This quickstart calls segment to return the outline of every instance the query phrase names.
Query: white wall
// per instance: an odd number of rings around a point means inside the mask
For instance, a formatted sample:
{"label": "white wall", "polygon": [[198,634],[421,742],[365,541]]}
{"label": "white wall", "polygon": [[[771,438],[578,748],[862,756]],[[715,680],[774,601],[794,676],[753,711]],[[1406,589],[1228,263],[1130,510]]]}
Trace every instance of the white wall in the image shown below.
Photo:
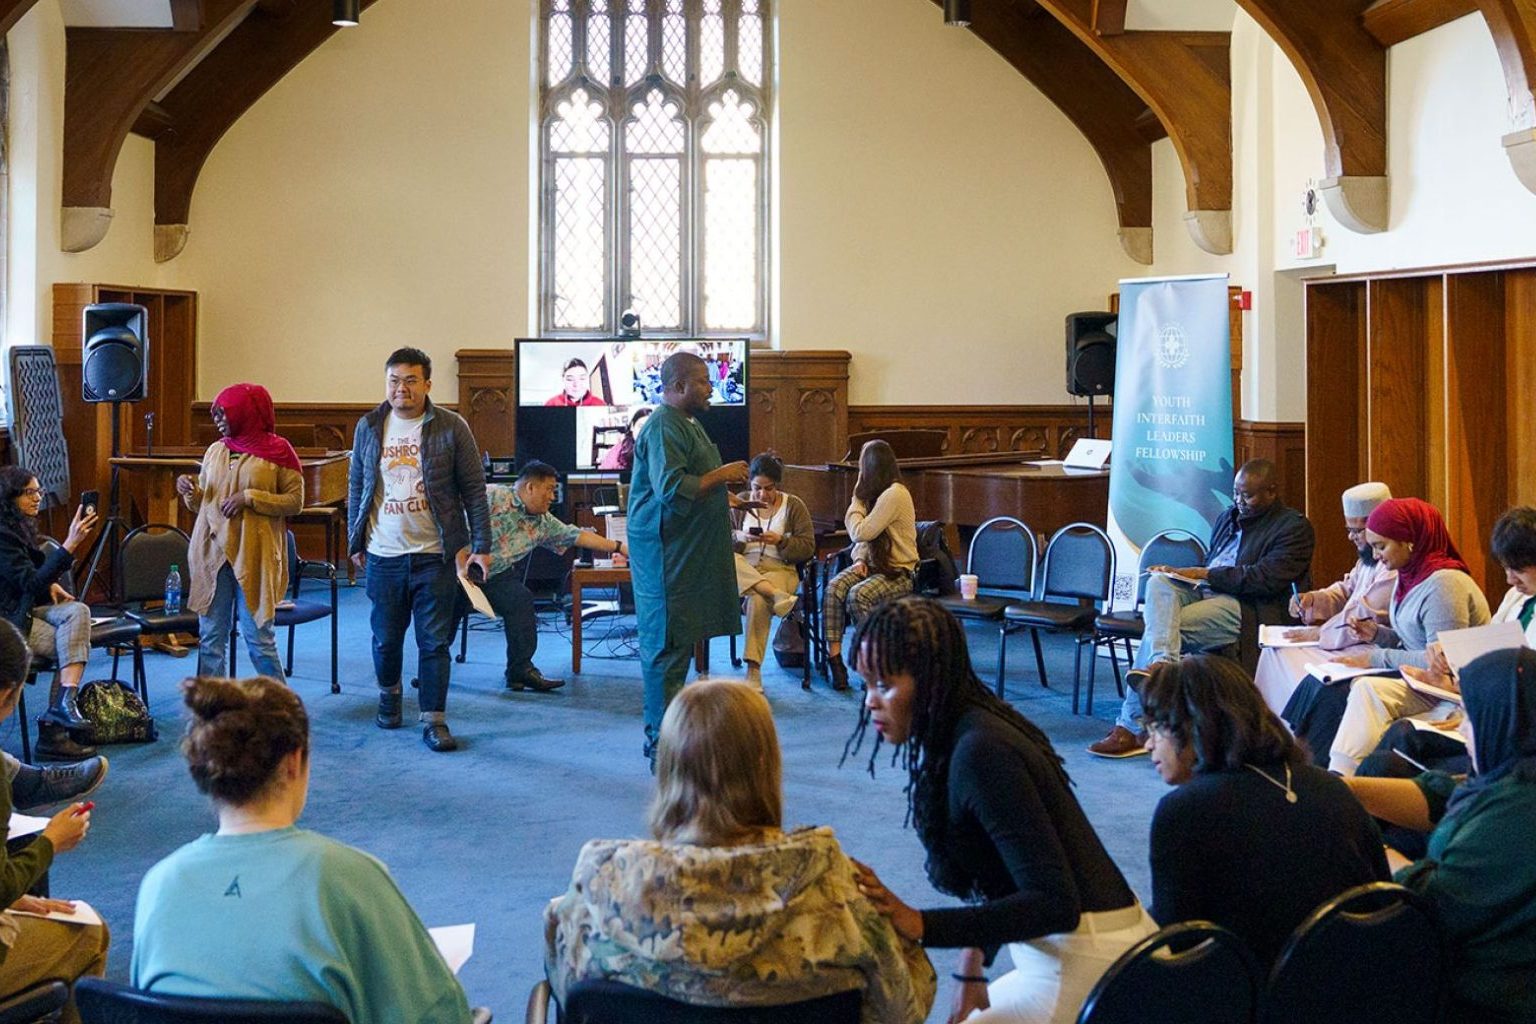
{"label": "white wall", "polygon": [[42,0],[21,20],[7,37],[11,69],[9,144],[10,172],[10,208],[8,298],[3,335],[7,344],[52,342],[52,288],[56,282],[93,282],[164,288],[186,287],[186,267],[174,264],[158,265],[153,262],[153,144],[130,134],[116,167],[113,182],[114,220],[103,242],[82,254],[64,253],[59,249],[64,109],[65,35],[57,0]]}

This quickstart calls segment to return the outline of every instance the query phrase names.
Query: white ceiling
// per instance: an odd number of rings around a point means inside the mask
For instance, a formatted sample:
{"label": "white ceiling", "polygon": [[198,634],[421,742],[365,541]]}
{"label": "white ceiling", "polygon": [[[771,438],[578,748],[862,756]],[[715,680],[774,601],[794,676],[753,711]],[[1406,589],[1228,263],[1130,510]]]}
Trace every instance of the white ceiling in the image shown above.
{"label": "white ceiling", "polygon": [[116,28],[173,28],[171,0],[60,0],[60,8],[65,25],[71,27]]}
{"label": "white ceiling", "polygon": [[1232,0],[1129,0],[1126,17],[1126,28],[1132,30],[1186,30],[1231,31],[1237,9]]}

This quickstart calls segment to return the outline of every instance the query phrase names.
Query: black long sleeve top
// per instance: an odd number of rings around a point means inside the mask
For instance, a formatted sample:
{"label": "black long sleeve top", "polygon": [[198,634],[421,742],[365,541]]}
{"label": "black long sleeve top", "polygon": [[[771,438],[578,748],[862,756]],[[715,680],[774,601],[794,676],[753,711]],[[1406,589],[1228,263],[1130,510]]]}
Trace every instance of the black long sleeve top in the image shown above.
{"label": "black long sleeve top", "polygon": [[[1341,780],[1310,764],[1292,769],[1291,785],[1298,801],[1288,804],[1283,789],[1248,769],[1201,774],[1167,794],[1158,805],[1151,827],[1152,915],[1160,925],[1195,919],[1214,921],[1240,935],[1267,969],[1296,927],[1323,902],[1358,884],[1391,879],[1378,827]],[[1284,766],[1260,766],[1275,780],[1284,783]]]}
{"label": "black long sleeve top", "polygon": [[923,944],[929,948],[980,947],[992,954],[999,945],[1074,930],[1081,913],[1121,909],[1134,903],[1134,894],[1109,856],[1050,756],[1003,719],[979,707],[965,712],[957,723],[947,782],[948,817],[944,840],[950,860],[971,865],[986,901],[974,906],[923,910]]}
{"label": "black long sleeve top", "polygon": [[61,546],[45,556],[40,550],[29,545],[15,529],[0,526],[0,613],[19,628],[25,637],[30,627],[29,620],[35,605],[50,603],[50,585],[59,580],[72,563],[73,556]]}

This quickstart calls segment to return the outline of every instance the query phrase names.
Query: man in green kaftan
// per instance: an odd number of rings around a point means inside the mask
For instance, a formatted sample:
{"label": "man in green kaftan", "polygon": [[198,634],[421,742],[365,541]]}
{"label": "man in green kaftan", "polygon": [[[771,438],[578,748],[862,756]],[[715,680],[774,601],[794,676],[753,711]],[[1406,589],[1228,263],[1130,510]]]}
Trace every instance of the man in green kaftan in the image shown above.
{"label": "man in green kaftan", "polygon": [[627,524],[644,692],[644,716],[647,756],[654,755],[655,737],[668,701],[682,686],[695,642],[741,632],[740,601],[735,578],[729,507],[733,499],[727,486],[747,480],[747,464],[740,461],[722,465],[718,449],[695,417],[707,408],[712,389],[706,361],[691,353],[675,353],[661,366],[662,406],[649,417],[636,439]]}

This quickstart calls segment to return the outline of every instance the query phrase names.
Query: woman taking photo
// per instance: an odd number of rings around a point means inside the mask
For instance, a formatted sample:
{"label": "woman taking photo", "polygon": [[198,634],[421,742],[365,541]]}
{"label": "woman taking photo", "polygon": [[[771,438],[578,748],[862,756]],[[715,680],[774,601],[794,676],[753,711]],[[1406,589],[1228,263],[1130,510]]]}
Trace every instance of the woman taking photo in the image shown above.
{"label": "woman taking photo", "polygon": [[1177,788],[1160,800],[1151,825],[1152,915],[1161,926],[1188,920],[1210,920],[1240,935],[1266,970],[1297,926],[1322,903],[1355,886],[1390,877],[1379,830],[1341,780],[1312,765],[1281,722],[1268,708],[1239,662],[1220,656],[1200,655],[1154,666],[1141,691],[1152,762],[1164,782]]}
{"label": "woman taking photo", "polygon": [[187,844],[150,869],[139,887],[130,978],[135,988],[187,996],[322,1002],[340,1009],[354,1024],[465,1024],[473,1019],[464,994],[426,930],[380,862],[365,853],[296,826],[308,798],[310,771],[308,719],[300,698],[277,680],[197,678],[183,682],[184,699],[190,714],[182,746],[193,781],[213,802],[219,830]]}
{"label": "woman taking photo", "polygon": [[[964,631],[955,617],[933,600],[909,595],[881,604],[861,625],[854,642],[856,665],[867,686],[859,723],[844,755],[856,753],[868,726],[878,735],[870,756],[871,772],[883,741],[897,745],[909,778],[907,813],[926,851],[928,878],[937,889],[968,902],[967,906],[916,911],[886,889],[872,870],[860,866],[861,886],[902,937],[932,948],[962,948],[955,1005],[948,1020],[991,1023],[1074,1022],[1085,998],[1111,962],[1156,928],[1102,845],[1075,798],[1063,764],[1045,734],[982,684],[971,666]],[[1008,944],[1014,970],[988,985],[982,971],[1002,944]]]}
{"label": "woman taking photo", "polygon": [[297,514],[303,508],[303,480],[300,462],[290,443],[274,432],[275,418],[271,396],[259,385],[243,383],[224,388],[215,398],[210,415],[223,438],[206,449],[200,476],[181,475],[176,486],[187,508],[196,515],[188,553],[190,581],[186,606],[200,617],[198,674],[221,677],[233,669],[226,662],[228,640],[236,614],[255,672],[282,681],[284,677],[273,630],[276,607],[289,585],[285,517]]}
{"label": "woman taking photo", "polygon": [[43,492],[37,478],[23,466],[0,467],[0,608],[26,639],[31,651],[53,658],[58,668],[51,687],[48,709],[38,718],[39,737],[36,749],[39,758],[76,760],[95,754],[93,749],[79,745],[70,735],[68,730],[89,730],[90,724],[78,710],[77,697],[90,649],[90,609],[58,582],[71,567],[75,554],[83,548],[97,519],[94,509],[78,508],[62,546],[44,554],[38,524]]}
{"label": "woman taking photo", "polygon": [[[50,979],[61,979],[71,984],[84,975],[103,976],[110,937],[104,925],[85,925],[7,913],[0,915],[0,1000]],[[35,915],[74,909],[69,902],[26,895],[48,870],[56,854],[72,850],[86,836],[92,816],[88,806],[76,803],[55,814],[36,839],[14,854],[0,846],[0,907]],[[28,672],[31,654],[26,641],[9,621],[0,621],[0,720],[13,714]],[[7,773],[0,773],[0,820],[9,820],[13,809],[11,784]],[[60,1018],[67,1024],[79,1024],[80,1018],[71,998]]]}
{"label": "woman taking photo", "polygon": [[852,565],[829,581],[823,600],[823,629],[834,690],[848,690],[847,668],[842,659],[842,640],[850,608],[855,624],[880,602],[912,591],[913,573],[918,563],[915,510],[910,492],[901,481],[897,461],[889,444],[879,439],[866,442],[861,451],[853,497],[845,515],[845,526],[852,542]]}
{"label": "woman taking photo", "polygon": [[1401,827],[1431,832],[1427,856],[1397,871],[1396,880],[1427,898],[1446,940],[1451,966],[1451,999],[1445,1020],[1522,1023],[1536,1020],[1536,987],[1529,984],[1536,965],[1536,862],[1531,857],[1528,837],[1536,834],[1536,651],[1520,648],[1491,652],[1466,665],[1460,673],[1461,691],[1472,734],[1473,777],[1460,785],[1449,775],[1435,771],[1410,779],[1354,777],[1346,781],[1370,814]]}
{"label": "woman taking photo", "polygon": [[762,690],[761,671],[772,618],[788,616],[796,606],[798,582],[797,565],[811,558],[815,551],[814,527],[808,509],[799,497],[779,490],[783,475],[783,463],[769,452],[755,456],[749,467],[750,491],[742,507],[732,510],[736,573],[739,591],[747,603],[747,625],[744,658],[747,665],[747,684]]}
{"label": "woman taking photo", "polygon": [[[1428,646],[1441,631],[1484,625],[1490,620],[1487,602],[1449,536],[1443,517],[1433,505],[1416,498],[1393,498],[1378,505],[1367,518],[1366,538],[1381,565],[1398,572],[1390,607],[1390,625],[1382,625],[1372,615],[1356,619],[1351,624],[1361,642],[1375,645],[1369,653],[1339,656],[1334,661],[1350,667],[1383,669],[1394,674],[1405,666],[1422,669],[1429,664]],[[1329,767],[1330,753],[1348,702],[1351,680],[1326,683],[1308,675],[1298,687],[1281,714],[1320,767]]]}
{"label": "woman taking photo", "polygon": [[605,978],[654,991],[678,1001],[705,1006],[767,1006],[804,1001],[852,989],[862,989],[861,1020],[868,1024],[919,1024],[926,1018],[937,986],[931,964],[916,944],[902,941],[856,888],[854,869],[829,827],[783,831],[780,753],[770,709],[762,695],[734,680],[711,680],[687,686],[670,703],[660,729],[656,795],[649,814],[652,840],[592,840],[582,847],[568,891],[546,908],[546,972],[556,999],[562,1003],[573,983]]}

